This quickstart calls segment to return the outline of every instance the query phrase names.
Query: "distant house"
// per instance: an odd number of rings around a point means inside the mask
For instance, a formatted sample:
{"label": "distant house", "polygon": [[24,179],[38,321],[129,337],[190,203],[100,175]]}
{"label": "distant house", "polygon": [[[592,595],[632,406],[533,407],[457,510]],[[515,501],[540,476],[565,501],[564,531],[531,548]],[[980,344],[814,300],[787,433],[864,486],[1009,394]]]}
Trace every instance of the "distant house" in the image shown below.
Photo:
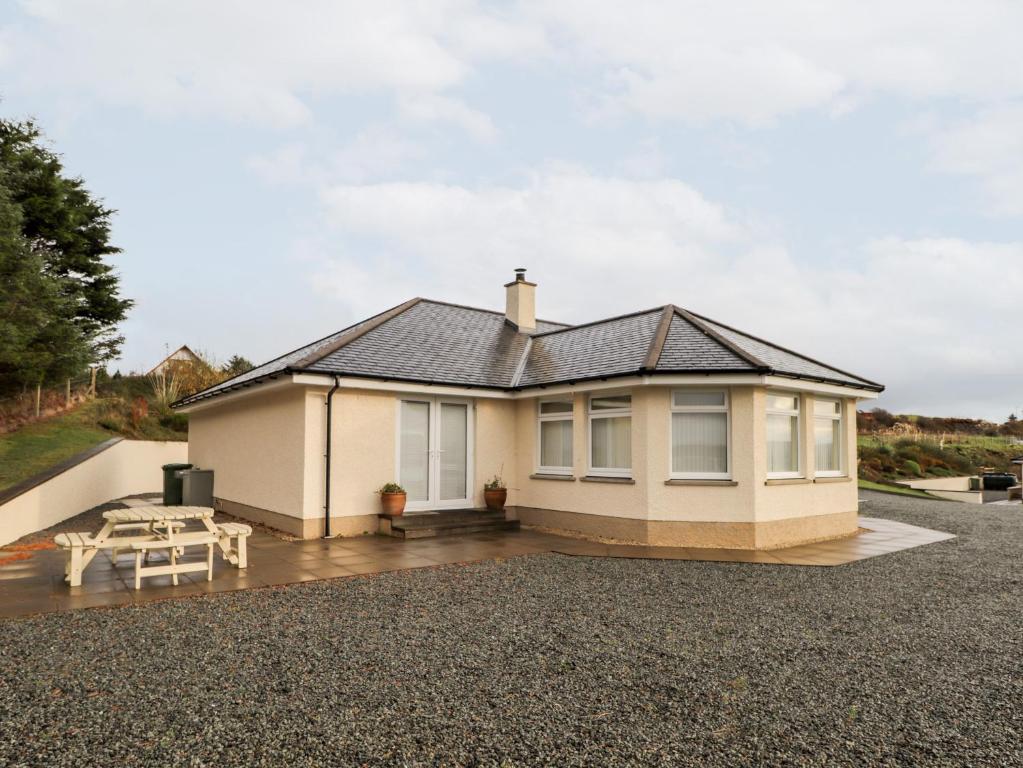
{"label": "distant house", "polygon": [[178,363],[194,363],[199,362],[200,358],[187,346],[183,345],[160,361],[157,365],[147,372],[146,376],[159,374],[165,372],[168,366]]}
{"label": "distant house", "polygon": [[506,310],[499,312],[416,298],[179,401],[175,407],[189,414],[189,461],[215,470],[215,494],[221,509],[309,539],[324,534],[326,518],[332,534],[354,535],[378,530],[379,486],[395,480],[407,490],[409,514],[482,507],[484,483],[499,473],[508,487],[507,514],[523,523],[657,545],[767,549],[854,534],[858,526],[856,402],[876,398],[883,386],[671,304],[576,326],[540,320],[535,317],[535,287],[520,270],[506,288]]}

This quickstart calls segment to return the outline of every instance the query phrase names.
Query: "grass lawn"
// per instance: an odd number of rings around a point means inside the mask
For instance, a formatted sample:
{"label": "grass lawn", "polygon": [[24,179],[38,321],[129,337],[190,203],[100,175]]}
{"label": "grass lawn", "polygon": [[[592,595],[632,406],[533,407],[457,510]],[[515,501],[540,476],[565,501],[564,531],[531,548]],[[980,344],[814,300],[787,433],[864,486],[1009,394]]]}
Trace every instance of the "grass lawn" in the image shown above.
{"label": "grass lawn", "polygon": [[860,479],[858,483],[860,489],[870,490],[898,495],[910,496],[935,500],[940,499],[925,492],[914,489],[904,487],[887,485],[866,480]]}
{"label": "grass lawn", "polygon": [[0,436],[0,491],[76,454],[115,436],[112,432],[97,425],[95,419],[95,403],[87,403],[71,412],[65,413]]}

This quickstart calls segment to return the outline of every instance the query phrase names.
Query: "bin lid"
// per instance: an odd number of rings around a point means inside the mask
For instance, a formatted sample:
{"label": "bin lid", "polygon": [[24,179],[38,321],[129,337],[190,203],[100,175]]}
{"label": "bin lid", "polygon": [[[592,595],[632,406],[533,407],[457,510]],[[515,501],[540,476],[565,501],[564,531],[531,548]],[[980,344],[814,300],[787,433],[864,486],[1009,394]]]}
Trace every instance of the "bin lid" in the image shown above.
{"label": "bin lid", "polygon": [[193,467],[193,465],[189,463],[170,463],[162,466],[162,470],[178,470],[189,469]]}

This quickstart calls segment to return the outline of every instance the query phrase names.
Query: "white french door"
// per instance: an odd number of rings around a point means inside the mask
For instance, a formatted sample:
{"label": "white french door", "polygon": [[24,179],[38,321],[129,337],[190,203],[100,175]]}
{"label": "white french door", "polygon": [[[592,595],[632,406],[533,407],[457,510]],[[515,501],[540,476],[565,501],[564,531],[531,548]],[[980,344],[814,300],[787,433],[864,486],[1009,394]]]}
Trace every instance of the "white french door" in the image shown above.
{"label": "white french door", "polygon": [[414,511],[471,507],[473,492],[471,477],[472,453],[472,405],[470,401],[433,397],[410,397],[399,400],[398,449],[397,453],[398,481],[407,492],[407,510]]}

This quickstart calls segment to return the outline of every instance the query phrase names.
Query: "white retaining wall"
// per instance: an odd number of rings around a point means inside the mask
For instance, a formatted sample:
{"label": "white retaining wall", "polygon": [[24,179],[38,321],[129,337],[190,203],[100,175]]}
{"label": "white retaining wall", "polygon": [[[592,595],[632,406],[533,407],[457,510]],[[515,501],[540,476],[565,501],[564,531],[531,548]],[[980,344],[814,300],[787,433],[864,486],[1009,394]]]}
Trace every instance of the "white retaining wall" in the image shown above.
{"label": "white retaining wall", "polygon": [[187,461],[188,444],[184,442],[136,441],[123,440],[0,505],[0,547],[28,534],[46,528],[107,501],[134,494],[160,491],[162,487],[162,464]]}

